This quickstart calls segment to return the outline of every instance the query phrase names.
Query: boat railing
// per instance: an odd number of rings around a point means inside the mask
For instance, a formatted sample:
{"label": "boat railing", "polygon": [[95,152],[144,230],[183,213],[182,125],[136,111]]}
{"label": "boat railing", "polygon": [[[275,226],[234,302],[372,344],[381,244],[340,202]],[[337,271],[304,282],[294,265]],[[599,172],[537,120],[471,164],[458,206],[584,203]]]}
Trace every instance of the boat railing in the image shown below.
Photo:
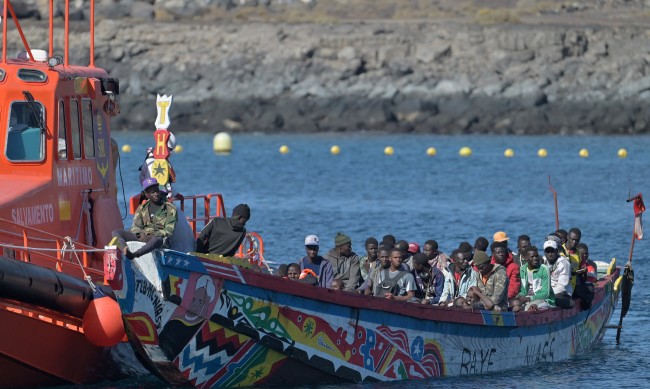
{"label": "boat railing", "polygon": [[[226,217],[225,207],[222,195],[218,193],[212,193],[210,194],[205,194],[185,196],[181,199],[174,198],[172,202],[180,204],[180,208],[185,214],[195,236],[196,236],[204,226],[208,224],[211,219],[215,217]],[[212,205],[214,202],[214,208]]]}
{"label": "boat railing", "polygon": [[2,248],[2,255],[8,258],[34,264],[48,268],[52,268],[59,272],[71,273],[81,277],[88,275],[91,279],[105,281],[103,270],[94,264],[100,264],[92,253],[104,251],[100,249],[75,242],[70,237],[61,237],[54,234],[31,227],[18,224],[0,217],[0,248]]}
{"label": "boat railing", "polygon": [[[204,194],[185,196],[181,199],[173,197],[172,202],[178,206],[185,215],[195,237],[197,237],[203,227],[209,223],[212,218],[217,217],[227,217],[222,193],[211,193],[209,194]],[[248,232],[235,255],[236,257],[248,259],[252,263],[256,264],[262,267],[266,266],[264,259],[264,243],[262,237],[257,232]],[[130,213],[134,214],[141,200],[140,194],[131,197],[130,205]]]}
{"label": "boat railing", "polygon": [[[10,16],[13,21],[21,39],[27,55],[30,61],[35,62],[34,57],[10,0],[3,1],[2,14],[2,54],[1,63],[7,63],[7,22]],[[69,67],[69,45],[70,19],[70,12],[69,1],[66,1],[64,8],[64,54],[63,63],[64,67]],[[90,40],[89,49],[89,67],[94,67],[94,20],[95,0],[90,0],[90,10],[89,19],[90,27],[89,36]],[[54,20],[55,16],[54,7],[54,0],[49,0],[49,43],[48,58],[54,57]]]}

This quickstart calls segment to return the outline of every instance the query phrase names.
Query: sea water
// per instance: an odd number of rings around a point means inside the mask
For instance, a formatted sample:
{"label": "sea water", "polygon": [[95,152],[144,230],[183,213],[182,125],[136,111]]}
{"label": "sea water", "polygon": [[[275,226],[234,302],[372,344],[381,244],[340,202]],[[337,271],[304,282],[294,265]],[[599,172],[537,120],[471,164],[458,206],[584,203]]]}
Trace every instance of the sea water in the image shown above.
{"label": "sea water", "polygon": [[[184,150],[170,157],[177,176],[176,188],[181,194],[223,193],[228,215],[237,203],[249,203],[252,216],[246,227],[264,237],[266,260],[275,264],[294,262],[305,255],[303,242],[306,235],[315,234],[320,237],[322,255],[333,246],[335,233],[339,231],[351,236],[354,252],[364,255],[363,243],[370,235],[380,240],[386,234],[422,244],[429,239],[438,240],[441,251],[449,253],[463,240],[472,243],[479,235],[491,239],[495,231],[507,232],[513,247],[519,234],[528,234],[540,250],[545,236],[556,229],[555,208],[548,177],[557,192],[560,228],[580,227],[583,242],[589,245],[591,259],[608,261],[615,256],[622,266],[628,259],[633,228],[633,206],[625,200],[640,191],[650,196],[647,168],[650,164],[650,137],[592,136],[460,136],[361,134],[250,134],[233,136],[233,149],[230,155],[216,155],[212,150],[212,133],[179,133],[175,137]],[[615,342],[616,330],[608,330],[602,343],[589,353],[564,362],[537,365],[506,372],[409,382],[343,385],[348,388],[495,387],[571,387],[586,385],[598,387],[638,387],[650,385],[650,347],[646,341],[650,327],[648,306],[650,295],[647,289],[650,272],[647,268],[650,233],[646,240],[636,241],[633,259],[636,277],[630,311],[625,319],[620,344]],[[129,197],[139,191],[138,168],[144,160],[145,149],[153,144],[152,132],[113,132],[120,146],[129,144],[133,151],[121,155],[118,185]],[[119,382],[103,383],[92,387],[158,387],[165,385],[150,374]],[[472,148],[472,156],[462,158],[457,151],[464,146]],[[507,159],[503,153],[508,147],[514,150],[515,156]],[[338,145],[341,151],[337,156],[329,152],[332,145]],[[628,158],[618,158],[619,148],[627,149]],[[549,151],[546,158],[537,157],[540,147]],[[581,148],[589,150],[588,159],[578,156]],[[386,145],[394,148],[394,155],[384,155]],[[436,156],[427,156],[428,147],[436,147]],[[610,324],[617,324],[620,313],[617,309]],[[279,147],[287,145],[290,152],[281,155]],[[131,226],[131,215],[126,215],[125,226]]]}

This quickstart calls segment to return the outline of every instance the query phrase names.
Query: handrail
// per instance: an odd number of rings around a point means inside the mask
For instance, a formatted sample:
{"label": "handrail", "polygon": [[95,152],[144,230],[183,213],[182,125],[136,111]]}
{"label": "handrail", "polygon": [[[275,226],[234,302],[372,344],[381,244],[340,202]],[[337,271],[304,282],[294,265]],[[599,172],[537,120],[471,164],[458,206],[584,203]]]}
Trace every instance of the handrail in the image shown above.
{"label": "handrail", "polygon": [[[102,268],[91,266],[92,252],[101,251],[94,247],[75,242],[75,253],[70,250],[62,251],[66,238],[35,228],[18,224],[6,219],[0,218],[0,246],[4,255],[25,262],[33,263],[62,272],[87,273],[91,275],[94,280],[104,280],[104,274]],[[72,255],[76,255],[76,251],[82,251],[81,259],[83,266],[79,265]],[[65,252],[70,252],[66,259]]]}

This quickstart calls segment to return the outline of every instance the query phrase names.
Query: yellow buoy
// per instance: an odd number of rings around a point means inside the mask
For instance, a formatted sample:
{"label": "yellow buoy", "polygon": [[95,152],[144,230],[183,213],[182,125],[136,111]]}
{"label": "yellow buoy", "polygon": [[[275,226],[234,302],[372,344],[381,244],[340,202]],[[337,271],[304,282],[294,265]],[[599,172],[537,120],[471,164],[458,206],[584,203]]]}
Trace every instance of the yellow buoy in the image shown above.
{"label": "yellow buoy", "polygon": [[231,137],[228,133],[224,132],[219,132],[214,136],[213,141],[213,149],[215,153],[230,153],[232,149],[232,141]]}
{"label": "yellow buoy", "polygon": [[544,148],[542,148],[538,150],[537,155],[542,158],[547,157],[548,155],[548,153],[546,149]]}
{"label": "yellow buoy", "polygon": [[386,146],[384,150],[384,154],[388,155],[392,155],[394,154],[394,150],[392,146]]}
{"label": "yellow buoy", "polygon": [[436,148],[432,147],[429,147],[426,152],[428,156],[434,156],[438,153],[437,152]]}
{"label": "yellow buoy", "polygon": [[279,148],[279,152],[282,154],[287,154],[289,151],[289,147],[287,145],[283,145]]}
{"label": "yellow buoy", "polygon": [[127,144],[126,144],[122,146],[121,151],[127,153],[131,152],[132,150],[131,146]]}
{"label": "yellow buoy", "polygon": [[510,158],[514,156],[514,150],[510,148],[509,148],[504,151],[504,156]]}
{"label": "yellow buoy", "polygon": [[459,155],[462,157],[468,157],[472,155],[472,151],[470,147],[464,146],[466,147],[462,147],[459,151]]}
{"label": "yellow buoy", "polygon": [[183,146],[181,145],[176,145],[174,149],[175,154],[176,153],[179,153],[183,151]]}
{"label": "yellow buoy", "polygon": [[589,155],[589,153],[587,149],[586,148],[582,148],[579,152],[579,156],[583,158],[587,158]]}
{"label": "yellow buoy", "polygon": [[626,158],[628,154],[627,150],[624,148],[620,148],[617,153],[618,157],[621,158]]}
{"label": "yellow buoy", "polygon": [[330,150],[331,154],[336,155],[338,155],[340,152],[341,151],[339,146],[337,145],[333,145]]}

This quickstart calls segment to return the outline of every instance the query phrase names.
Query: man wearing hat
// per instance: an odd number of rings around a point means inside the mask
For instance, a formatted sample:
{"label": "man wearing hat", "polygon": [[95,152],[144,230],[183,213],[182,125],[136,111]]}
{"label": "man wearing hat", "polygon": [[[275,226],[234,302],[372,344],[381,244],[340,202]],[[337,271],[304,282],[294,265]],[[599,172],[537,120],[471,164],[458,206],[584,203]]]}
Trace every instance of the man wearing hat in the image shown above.
{"label": "man wearing hat", "polygon": [[507,292],[508,288],[508,279],[505,268],[498,264],[494,264],[490,263],[490,257],[483,251],[476,251],[474,254],[472,264],[478,271],[478,277],[477,286],[470,287],[469,291],[473,291],[479,299],[479,303],[475,303],[475,308],[491,310],[507,310],[508,306]]}
{"label": "man wearing hat", "polygon": [[334,279],[339,279],[344,282],[344,286],[343,290],[354,292],[361,278],[360,269],[360,263],[358,255],[351,250],[351,239],[346,235],[338,231],[335,237],[335,246],[323,257],[330,262],[332,266],[333,274]]}
{"label": "man wearing hat", "polygon": [[246,230],[245,226],[251,215],[250,207],[246,204],[239,204],[233,209],[231,218],[219,217],[215,217],[204,227],[196,241],[197,247],[197,252],[214,254],[226,256],[234,256],[246,235]]}
{"label": "man wearing hat", "polygon": [[319,238],[315,235],[307,235],[304,242],[307,255],[300,259],[299,263],[301,272],[307,269],[312,271],[318,278],[318,283],[320,286],[329,288],[333,280],[332,265],[321,256],[318,255],[319,247]]}
{"label": "man wearing hat", "polygon": [[[117,245],[123,252],[126,257],[130,259],[136,258],[162,246],[166,248],[170,247],[170,239],[174,232],[175,226],[178,218],[177,209],[172,203],[165,201],[166,198],[160,192],[158,181],[154,178],[150,177],[145,179],[142,184],[143,193],[147,200],[138,207],[134,213],[133,224],[129,231],[123,230],[114,230],[112,234],[117,240]],[[138,241],[138,240],[146,244],[135,252],[131,252],[126,244],[126,241]]]}
{"label": "man wearing hat", "polygon": [[553,239],[549,239],[544,242],[543,247],[545,255],[545,262],[549,269],[551,280],[551,287],[554,293],[556,305],[562,308],[571,308],[574,304],[572,299],[573,289],[570,283],[571,277],[571,266],[567,258],[563,256],[559,253],[559,246],[557,241]]}

